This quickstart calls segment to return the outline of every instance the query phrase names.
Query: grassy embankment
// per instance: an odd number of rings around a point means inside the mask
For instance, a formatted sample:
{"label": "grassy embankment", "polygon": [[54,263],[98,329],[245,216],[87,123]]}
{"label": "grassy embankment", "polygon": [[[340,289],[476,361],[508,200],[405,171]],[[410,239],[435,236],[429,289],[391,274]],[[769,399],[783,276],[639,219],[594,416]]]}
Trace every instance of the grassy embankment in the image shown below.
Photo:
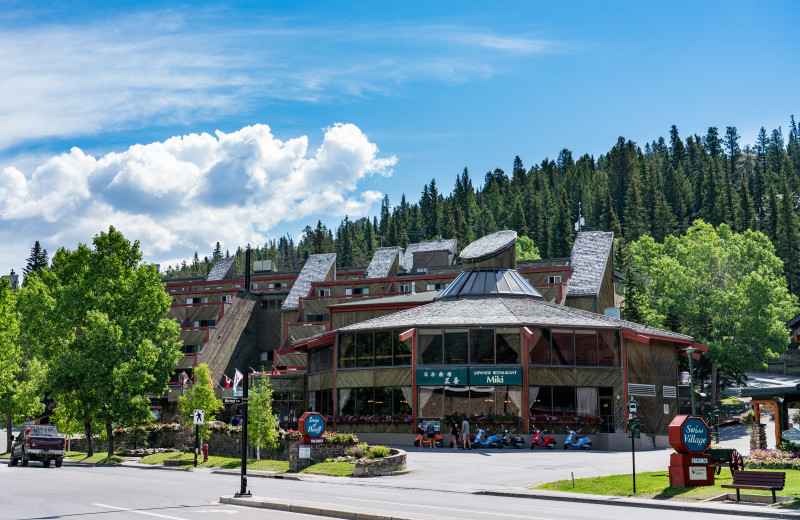
{"label": "grassy embankment", "polygon": [[[720,484],[729,484],[733,481],[729,470],[723,470],[721,475],[716,475],[714,486],[702,486],[694,488],[670,488],[669,483],[669,476],[667,471],[636,473],[636,494],[632,492],[632,474],[624,474],[590,478],[576,479],[574,490],[570,480],[555,481],[537,486],[532,489],[538,489],[580,493],[669,500],[694,501],[700,501],[726,493],[735,493],[734,489],[722,489]],[[786,487],[777,495],[798,497],[790,503],[795,507],[800,506],[800,470],[763,470],[767,471],[786,471]],[[771,495],[770,491],[746,490],[742,489],[741,493]]]}
{"label": "grassy embankment", "polygon": [[[331,476],[351,476],[353,471],[353,465],[346,462],[329,462],[316,464],[302,470],[298,473],[317,474]],[[241,458],[215,456],[211,455],[206,463],[202,462],[202,457],[198,457],[198,467],[208,467],[234,469],[241,468]],[[288,462],[284,461],[248,459],[247,470],[253,470],[289,472]],[[194,453],[189,453],[170,452],[172,453],[159,453],[142,458],[140,462],[144,464],[161,465],[166,459],[194,460]]]}

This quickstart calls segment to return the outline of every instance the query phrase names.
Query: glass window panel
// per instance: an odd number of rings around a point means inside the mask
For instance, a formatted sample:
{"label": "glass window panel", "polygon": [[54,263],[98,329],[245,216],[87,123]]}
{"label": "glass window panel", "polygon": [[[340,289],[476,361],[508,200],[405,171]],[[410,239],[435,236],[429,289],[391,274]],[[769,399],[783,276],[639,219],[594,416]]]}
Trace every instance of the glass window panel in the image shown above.
{"label": "glass window panel", "polygon": [[356,333],[356,345],[357,361],[356,366],[361,367],[370,367],[374,366],[374,334],[371,332],[367,332],[363,333]]}
{"label": "glass window panel", "polygon": [[552,329],[552,364],[557,365],[574,365],[574,354],[573,335],[572,330],[564,329]]}
{"label": "glass window panel", "polygon": [[585,366],[597,366],[597,336],[596,331],[579,330],[575,330],[575,352],[576,356],[575,361],[576,365]]}
{"label": "glass window panel", "polygon": [[494,364],[494,329],[470,329],[470,364]]}
{"label": "glass window panel", "polygon": [[437,419],[441,417],[443,413],[443,401],[444,387],[420,387],[418,390],[418,407],[419,411],[418,416],[421,418],[433,418]]}
{"label": "glass window panel", "polygon": [[419,331],[418,335],[419,349],[419,361],[421,365],[441,365],[443,360],[442,345],[442,334],[441,330],[426,330],[424,329]]}
{"label": "glass window panel", "polygon": [[394,355],[393,366],[411,366],[412,344],[412,340],[410,337],[404,341],[399,341],[399,335],[404,331],[394,331]]}
{"label": "glass window panel", "polygon": [[551,365],[551,354],[550,331],[549,329],[532,329],[533,337],[529,341],[530,349],[529,360],[530,364]]}
{"label": "glass window panel", "polygon": [[552,387],[553,409],[553,413],[576,413],[576,398],[575,387],[559,386]]}
{"label": "glass window panel", "polygon": [[392,415],[392,387],[376,387],[375,390],[374,405],[375,415]]}
{"label": "glass window panel", "polygon": [[620,366],[619,345],[619,341],[618,332],[615,330],[599,330],[599,362],[600,366]]}
{"label": "glass window panel", "polygon": [[350,388],[341,389],[340,387],[339,392],[339,403],[338,405],[341,411],[341,415],[355,415],[356,406],[355,403],[355,390]]}
{"label": "glass window panel", "polygon": [[540,386],[537,395],[529,404],[531,414],[549,414],[552,410],[552,386]]}
{"label": "glass window panel", "polygon": [[520,415],[521,398],[522,396],[520,386],[497,386],[495,391],[496,399],[496,412],[499,414],[511,414]]}
{"label": "glass window panel", "polygon": [[470,395],[469,387],[464,386],[462,387],[456,386],[454,387],[445,387],[445,393],[444,414],[458,413],[465,414],[469,414],[470,401],[469,400]]}
{"label": "glass window panel", "polygon": [[496,329],[496,360],[497,364],[521,364],[520,351],[521,337],[519,329]]}
{"label": "glass window panel", "polygon": [[474,387],[470,387],[470,414],[479,415],[495,412],[495,387]]}
{"label": "glass window panel", "polygon": [[375,331],[375,366],[392,366],[392,331]]}
{"label": "glass window panel", "polygon": [[393,403],[392,405],[393,413],[397,414],[401,413],[410,415],[412,412],[411,405],[407,401],[404,393],[401,387],[394,387],[392,390],[392,399]]}
{"label": "glass window panel", "polygon": [[356,415],[374,415],[374,395],[373,388],[358,388],[354,390],[355,395],[356,409]]}
{"label": "glass window panel", "polygon": [[339,348],[338,352],[339,358],[339,368],[350,368],[355,367],[355,338],[354,334],[339,334]]}
{"label": "glass window panel", "polygon": [[468,338],[468,329],[446,329],[444,332],[444,344],[445,364],[467,364]]}

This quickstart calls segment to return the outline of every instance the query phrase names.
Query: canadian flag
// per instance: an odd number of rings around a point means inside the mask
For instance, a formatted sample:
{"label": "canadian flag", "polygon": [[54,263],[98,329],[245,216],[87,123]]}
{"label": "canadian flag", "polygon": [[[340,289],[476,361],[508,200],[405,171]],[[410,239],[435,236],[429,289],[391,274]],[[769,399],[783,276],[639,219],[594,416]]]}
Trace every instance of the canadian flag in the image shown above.
{"label": "canadian flag", "polygon": [[225,388],[230,388],[231,384],[231,380],[228,376],[224,374],[222,375],[225,375]]}

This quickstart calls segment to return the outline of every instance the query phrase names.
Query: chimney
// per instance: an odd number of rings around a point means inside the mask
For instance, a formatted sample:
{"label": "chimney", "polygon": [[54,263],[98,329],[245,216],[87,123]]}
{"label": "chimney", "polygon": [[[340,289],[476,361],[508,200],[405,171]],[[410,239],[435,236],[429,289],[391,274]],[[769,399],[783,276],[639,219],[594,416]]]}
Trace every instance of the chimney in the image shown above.
{"label": "chimney", "polygon": [[251,285],[250,281],[251,277],[251,250],[249,244],[245,252],[245,264],[244,268],[245,272],[245,278],[244,282],[245,290],[248,294],[250,291]]}

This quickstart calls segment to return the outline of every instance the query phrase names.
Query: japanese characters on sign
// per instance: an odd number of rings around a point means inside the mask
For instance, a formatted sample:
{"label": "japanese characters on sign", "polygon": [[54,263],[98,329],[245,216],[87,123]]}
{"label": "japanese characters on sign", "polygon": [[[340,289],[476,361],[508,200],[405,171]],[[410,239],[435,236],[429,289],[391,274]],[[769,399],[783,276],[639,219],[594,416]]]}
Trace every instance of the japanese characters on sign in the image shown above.
{"label": "japanese characters on sign", "polygon": [[468,384],[468,370],[464,367],[452,368],[438,367],[418,368],[416,372],[417,380],[417,385],[422,386],[463,386]]}

